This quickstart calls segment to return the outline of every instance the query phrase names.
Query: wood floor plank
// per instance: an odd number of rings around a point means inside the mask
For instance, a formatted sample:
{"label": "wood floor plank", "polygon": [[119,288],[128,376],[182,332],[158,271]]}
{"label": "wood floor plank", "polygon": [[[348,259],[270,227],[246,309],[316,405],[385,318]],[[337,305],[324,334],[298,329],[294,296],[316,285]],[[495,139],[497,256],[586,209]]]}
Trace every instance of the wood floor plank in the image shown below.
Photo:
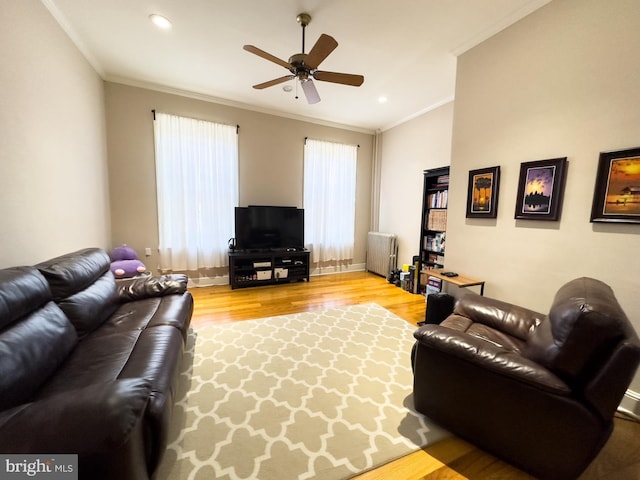
{"label": "wood floor plank", "polygon": [[[194,327],[239,321],[374,302],[391,311],[413,325],[424,319],[426,305],[424,296],[409,293],[387,282],[384,278],[365,272],[353,272],[340,274],[313,276],[310,281],[279,285],[231,290],[229,286],[198,287],[190,289],[194,297],[194,312],[192,323]],[[495,479],[526,480],[533,478],[458,438],[453,437],[356,477],[357,480],[479,480]],[[598,456],[579,480],[640,480],[640,423],[616,417],[613,435]]]}

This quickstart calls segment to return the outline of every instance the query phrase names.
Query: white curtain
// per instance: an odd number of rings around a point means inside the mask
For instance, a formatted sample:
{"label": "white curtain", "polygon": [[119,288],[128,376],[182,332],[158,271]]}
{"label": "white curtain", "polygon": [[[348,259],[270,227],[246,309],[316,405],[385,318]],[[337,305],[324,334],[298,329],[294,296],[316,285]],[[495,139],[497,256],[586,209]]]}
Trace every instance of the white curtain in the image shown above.
{"label": "white curtain", "polygon": [[160,113],[156,113],[154,124],[159,237],[160,269],[164,271],[193,271],[205,268],[223,267],[228,264],[228,241],[234,234],[234,207],[238,205],[238,142],[237,127]]}
{"label": "white curtain", "polygon": [[305,143],[304,156],[304,198],[305,220],[305,242],[312,251],[312,262],[322,262],[348,260],[353,258],[355,230],[356,174],[357,154],[357,146],[307,139]]}

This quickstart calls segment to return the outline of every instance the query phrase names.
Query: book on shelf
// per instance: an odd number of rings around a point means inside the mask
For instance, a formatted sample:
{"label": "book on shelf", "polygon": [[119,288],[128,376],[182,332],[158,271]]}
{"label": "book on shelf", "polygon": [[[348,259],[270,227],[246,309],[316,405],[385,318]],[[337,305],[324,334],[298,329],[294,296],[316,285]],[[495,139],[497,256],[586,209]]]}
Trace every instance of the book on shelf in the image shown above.
{"label": "book on shelf", "polygon": [[426,288],[426,293],[427,295],[435,293],[438,293],[442,291],[442,280],[438,278],[432,276],[428,276]]}
{"label": "book on shelf", "polygon": [[427,217],[427,224],[426,226],[428,230],[437,230],[444,231],[446,230],[447,216],[447,210],[430,210]]}
{"label": "book on shelf", "polygon": [[439,254],[434,252],[430,252],[428,255],[428,263],[433,264],[440,265],[444,265],[444,255]]}
{"label": "book on shelf", "polygon": [[448,190],[443,190],[436,192],[430,193],[427,197],[427,203],[429,206],[429,208],[447,208],[448,200]]}
{"label": "book on shelf", "polygon": [[445,244],[446,232],[436,232],[438,233],[428,235],[424,237],[423,244],[423,249],[433,252],[440,253],[444,253],[445,248]]}

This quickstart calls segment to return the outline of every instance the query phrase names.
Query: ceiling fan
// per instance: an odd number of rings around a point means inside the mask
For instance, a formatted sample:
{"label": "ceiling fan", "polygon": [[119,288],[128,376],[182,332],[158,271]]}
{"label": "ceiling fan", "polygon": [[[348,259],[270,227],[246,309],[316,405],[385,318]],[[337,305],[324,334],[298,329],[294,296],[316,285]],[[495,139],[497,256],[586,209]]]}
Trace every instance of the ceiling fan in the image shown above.
{"label": "ceiling fan", "polygon": [[305,54],[305,29],[311,20],[311,15],[302,13],[297,16],[296,20],[302,27],[302,53],[292,55],[287,62],[276,57],[252,45],[244,45],[243,49],[247,51],[286,68],[292,74],[252,86],[256,89],[262,89],[282,83],[295,78],[299,80],[309,104],[315,104],[321,100],[312,79],[353,86],[360,86],[364,81],[364,76],[358,75],[341,73],[317,70],[320,64],[338,45],[337,41],[329,35],[322,34],[310,51]]}

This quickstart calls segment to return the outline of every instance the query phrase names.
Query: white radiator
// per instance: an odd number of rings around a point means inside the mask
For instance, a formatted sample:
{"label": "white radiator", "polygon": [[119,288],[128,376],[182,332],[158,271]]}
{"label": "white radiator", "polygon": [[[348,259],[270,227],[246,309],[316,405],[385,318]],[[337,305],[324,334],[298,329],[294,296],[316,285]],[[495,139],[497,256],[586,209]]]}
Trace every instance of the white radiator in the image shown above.
{"label": "white radiator", "polygon": [[366,264],[366,270],[388,278],[391,271],[396,268],[397,260],[397,236],[394,234],[375,232],[368,232],[368,238]]}

